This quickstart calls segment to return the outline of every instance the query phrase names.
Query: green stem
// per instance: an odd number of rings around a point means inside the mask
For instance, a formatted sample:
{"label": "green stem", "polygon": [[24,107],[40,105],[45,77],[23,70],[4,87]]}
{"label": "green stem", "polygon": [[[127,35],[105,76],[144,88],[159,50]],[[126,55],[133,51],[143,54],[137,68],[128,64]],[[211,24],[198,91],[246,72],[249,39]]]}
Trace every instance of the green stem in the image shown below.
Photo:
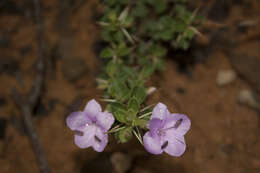
{"label": "green stem", "polygon": [[140,116],[138,117],[141,119],[152,114],[152,112],[149,112]]}
{"label": "green stem", "polygon": [[136,137],[142,145],[143,145],[143,144],[140,134],[138,134],[134,129],[133,132]]}
{"label": "green stem", "polygon": [[[115,128],[112,129],[105,133],[108,133],[106,134],[113,133],[114,133],[123,129],[127,127],[124,126],[123,127]],[[119,125],[118,124],[118,126],[119,126]],[[117,127],[117,126],[116,125],[116,127]]]}

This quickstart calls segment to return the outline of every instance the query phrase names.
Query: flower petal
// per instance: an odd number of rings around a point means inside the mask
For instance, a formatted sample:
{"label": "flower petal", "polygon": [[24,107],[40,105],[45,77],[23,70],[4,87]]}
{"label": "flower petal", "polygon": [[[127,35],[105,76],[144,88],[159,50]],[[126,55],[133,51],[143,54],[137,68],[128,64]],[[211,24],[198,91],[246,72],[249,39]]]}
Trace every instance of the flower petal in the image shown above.
{"label": "flower petal", "polygon": [[91,120],[86,116],[82,113],[84,112],[74,112],[70,114],[66,119],[66,123],[68,127],[72,130],[75,130],[87,124],[91,124]]}
{"label": "flower petal", "polygon": [[168,108],[167,110],[167,106],[162,103],[158,103],[154,108],[152,114],[151,119],[153,118],[157,118],[162,120],[166,118],[166,117],[169,113]]}
{"label": "flower petal", "polygon": [[93,99],[89,101],[86,106],[84,110],[84,114],[85,112],[86,114],[92,121],[96,121],[96,117],[102,110],[100,104],[94,99]]}
{"label": "flower petal", "polygon": [[104,131],[100,128],[96,128],[94,139],[94,142],[92,146],[94,150],[98,152],[102,152],[106,146],[108,142],[108,135],[104,133]]}
{"label": "flower petal", "polygon": [[168,145],[165,147],[164,151],[169,154],[169,155],[178,157],[182,155],[185,151],[186,150],[186,146],[184,136],[180,135],[173,130],[168,130],[165,137],[164,136],[164,140],[166,140],[168,141]]}
{"label": "flower petal", "polygon": [[77,130],[81,131],[79,132],[83,132],[83,136],[81,136],[77,134],[75,134],[75,138],[74,139],[76,145],[80,148],[87,148],[93,145],[94,141],[95,132],[97,127],[94,125],[91,125],[83,127]]}
{"label": "flower petal", "polygon": [[115,120],[112,114],[108,112],[102,112],[98,114],[97,119],[97,124],[102,127],[105,131],[108,131],[114,122]]}
{"label": "flower petal", "polygon": [[160,154],[164,151],[161,149],[161,145],[160,138],[158,135],[153,135],[149,132],[146,132],[144,136],[143,137],[143,141],[145,149],[149,152],[153,154]]}
{"label": "flower petal", "polygon": [[152,118],[149,122],[148,127],[149,131],[150,129],[151,135],[156,135],[157,131],[162,128],[163,128],[164,124],[164,121],[160,119],[156,118]]}
{"label": "flower petal", "polygon": [[185,115],[183,114],[171,114],[169,115],[168,115],[165,122],[166,122],[164,128],[164,129],[171,128],[175,129],[177,133],[180,133],[178,134],[182,135],[186,134],[189,129],[190,129],[191,123],[190,119]]}

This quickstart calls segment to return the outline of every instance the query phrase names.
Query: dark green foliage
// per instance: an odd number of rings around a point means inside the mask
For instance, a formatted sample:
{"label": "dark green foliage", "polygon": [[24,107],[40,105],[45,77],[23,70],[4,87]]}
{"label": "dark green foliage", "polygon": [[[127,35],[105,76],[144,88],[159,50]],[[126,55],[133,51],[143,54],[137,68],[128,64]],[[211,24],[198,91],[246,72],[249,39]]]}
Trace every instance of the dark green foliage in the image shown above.
{"label": "dark green foliage", "polygon": [[127,127],[115,133],[116,140],[117,138],[119,142],[122,143],[128,142],[132,137],[133,136],[132,131],[133,130],[132,127]]}
{"label": "dark green foliage", "polygon": [[105,6],[104,15],[99,23],[103,27],[102,36],[103,40],[107,42],[108,46],[101,51],[100,57],[105,59],[105,72],[99,80],[99,88],[104,89],[104,94],[106,99],[113,100],[108,104],[107,108],[114,116],[121,127],[115,130],[115,135],[119,142],[126,142],[132,137],[134,128],[135,135],[140,139],[139,128],[145,129],[149,118],[149,112],[143,112],[141,111],[145,104],[145,100],[147,97],[147,91],[145,83],[151,76],[155,72],[163,69],[164,65],[163,58],[166,56],[169,49],[188,49],[190,42],[193,38],[196,32],[194,23],[199,20],[195,13],[188,11],[185,6],[186,0],[176,0],[172,1],[168,0],[103,0]]}

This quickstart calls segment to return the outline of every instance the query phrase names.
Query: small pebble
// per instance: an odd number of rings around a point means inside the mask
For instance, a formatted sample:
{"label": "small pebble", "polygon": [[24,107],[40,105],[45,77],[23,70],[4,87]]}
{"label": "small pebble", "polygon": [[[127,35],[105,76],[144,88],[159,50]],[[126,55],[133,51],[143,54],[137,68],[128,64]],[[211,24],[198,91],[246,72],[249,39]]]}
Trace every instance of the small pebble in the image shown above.
{"label": "small pebble", "polygon": [[236,78],[236,73],[232,70],[220,70],[218,73],[217,77],[216,82],[218,86],[222,86],[232,83]]}
{"label": "small pebble", "polygon": [[240,104],[241,103],[251,107],[255,109],[260,110],[260,103],[255,99],[255,95],[254,94],[251,90],[245,89],[241,91],[240,92],[238,96],[238,100]]}
{"label": "small pebble", "polygon": [[130,169],[131,165],[131,160],[132,160],[128,155],[121,152],[116,152],[112,154],[110,159],[113,166],[117,173],[125,173]]}
{"label": "small pebble", "polygon": [[149,87],[146,92],[148,96],[149,95],[150,95],[154,93],[157,89],[154,87]]}

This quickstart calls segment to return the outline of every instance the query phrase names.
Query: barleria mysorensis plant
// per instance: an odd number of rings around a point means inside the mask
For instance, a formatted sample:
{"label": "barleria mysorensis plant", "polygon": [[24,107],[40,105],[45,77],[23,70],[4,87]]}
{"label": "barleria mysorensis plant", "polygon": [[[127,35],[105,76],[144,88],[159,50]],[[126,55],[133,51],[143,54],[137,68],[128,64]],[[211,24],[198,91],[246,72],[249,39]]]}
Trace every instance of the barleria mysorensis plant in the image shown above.
{"label": "barleria mysorensis plant", "polygon": [[104,98],[101,100],[107,102],[106,111],[102,112],[100,105],[95,100],[89,101],[84,111],[74,112],[67,119],[67,124],[71,129],[75,131],[75,143],[81,148],[86,148],[92,146],[95,150],[99,152],[103,151],[107,143],[109,134],[113,134],[118,141],[122,143],[129,141],[134,135],[147,150],[147,151],[153,154],[159,154],[165,152],[173,156],[179,156],[184,153],[186,146],[184,138],[185,133],[189,130],[191,124],[189,119],[186,115],[180,114],[171,114],[163,103],[159,103],[152,109],[153,105],[146,105],[146,100],[147,96],[154,88],[147,86],[146,81],[150,79],[151,75],[155,72],[164,68],[164,63],[163,59],[167,54],[170,49],[188,49],[195,34],[200,33],[195,29],[201,20],[197,15],[197,10],[192,12],[186,9],[186,0],[103,0],[104,10],[103,16],[98,23],[102,28],[101,35],[107,46],[101,51],[100,56],[104,61],[104,69],[102,74],[97,78],[98,88],[104,90]]}

